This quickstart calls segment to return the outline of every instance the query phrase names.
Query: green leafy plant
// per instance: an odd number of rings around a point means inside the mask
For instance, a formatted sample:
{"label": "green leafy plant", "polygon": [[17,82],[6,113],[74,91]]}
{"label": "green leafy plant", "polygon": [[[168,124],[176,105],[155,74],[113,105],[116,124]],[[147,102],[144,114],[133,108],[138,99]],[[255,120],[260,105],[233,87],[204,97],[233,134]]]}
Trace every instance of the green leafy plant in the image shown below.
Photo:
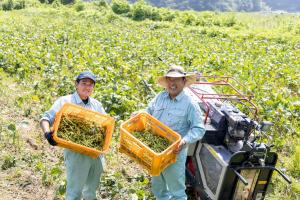
{"label": "green leafy plant", "polygon": [[6,11],[13,10],[14,8],[14,4],[13,0],[7,0],[6,2],[2,3],[2,9]]}
{"label": "green leafy plant", "polygon": [[107,7],[108,6],[106,0],[97,0],[93,2],[95,3],[94,4],[99,7]]}
{"label": "green leafy plant", "polygon": [[75,10],[78,12],[83,11],[85,8],[85,4],[81,2],[78,2],[75,6]]}
{"label": "green leafy plant", "polygon": [[292,163],[290,168],[291,172],[294,175],[292,176],[299,177],[300,175],[300,148],[299,146],[295,148],[295,151],[292,157]]}
{"label": "green leafy plant", "polygon": [[60,196],[61,196],[65,195],[66,191],[67,182],[68,181],[65,180],[61,181],[57,191],[57,195]]}
{"label": "green leafy plant", "polygon": [[54,182],[60,180],[61,180],[61,176],[63,172],[61,168],[60,163],[59,163],[49,169],[49,167],[47,166],[43,166],[45,167],[42,173],[42,183],[44,186],[48,186],[53,185]]}
{"label": "green leafy plant", "polygon": [[128,13],[130,11],[130,7],[129,3],[125,0],[113,0],[112,5],[111,7],[113,11],[117,14],[121,14]]}
{"label": "green leafy plant", "polygon": [[10,135],[11,140],[12,138],[12,144],[16,144],[17,141],[18,143],[18,136],[16,127],[15,123],[11,123],[7,126],[7,130],[8,128]]}
{"label": "green leafy plant", "polygon": [[1,168],[2,170],[6,170],[8,169],[16,166],[16,161],[15,157],[7,155],[7,156],[4,157],[4,161],[2,165],[1,164]]}

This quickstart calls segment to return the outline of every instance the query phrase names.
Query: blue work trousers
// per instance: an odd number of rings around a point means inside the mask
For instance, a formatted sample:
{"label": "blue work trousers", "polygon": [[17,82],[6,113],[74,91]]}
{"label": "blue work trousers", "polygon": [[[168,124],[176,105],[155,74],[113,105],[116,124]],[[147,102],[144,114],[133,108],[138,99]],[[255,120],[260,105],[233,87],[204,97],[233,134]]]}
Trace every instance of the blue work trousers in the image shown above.
{"label": "blue work trousers", "polygon": [[67,183],[66,200],[80,200],[82,196],[86,200],[96,200],[96,191],[99,185],[100,181],[100,177],[103,171],[104,159],[102,155],[96,159],[82,154],[71,151],[66,149],[64,152],[65,163],[67,175]]}
{"label": "blue work trousers", "polygon": [[158,176],[153,176],[152,179],[151,183],[152,187],[152,191],[157,200],[187,200],[187,196],[185,192],[186,187],[185,184],[185,165],[187,154],[187,148],[184,148],[177,156],[177,161],[173,164],[168,167]]}

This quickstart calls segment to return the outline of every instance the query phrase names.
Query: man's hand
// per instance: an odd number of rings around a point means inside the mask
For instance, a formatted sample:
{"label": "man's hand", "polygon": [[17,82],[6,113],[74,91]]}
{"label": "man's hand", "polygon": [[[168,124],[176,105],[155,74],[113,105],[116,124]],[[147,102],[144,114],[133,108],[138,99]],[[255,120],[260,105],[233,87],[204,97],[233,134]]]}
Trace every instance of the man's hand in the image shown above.
{"label": "man's hand", "polygon": [[178,154],[181,150],[185,147],[186,143],[183,139],[181,139],[177,147],[174,151],[174,153]]}
{"label": "man's hand", "polygon": [[55,146],[58,144],[54,141],[53,136],[53,132],[51,131],[49,132],[45,132],[44,135],[50,145]]}

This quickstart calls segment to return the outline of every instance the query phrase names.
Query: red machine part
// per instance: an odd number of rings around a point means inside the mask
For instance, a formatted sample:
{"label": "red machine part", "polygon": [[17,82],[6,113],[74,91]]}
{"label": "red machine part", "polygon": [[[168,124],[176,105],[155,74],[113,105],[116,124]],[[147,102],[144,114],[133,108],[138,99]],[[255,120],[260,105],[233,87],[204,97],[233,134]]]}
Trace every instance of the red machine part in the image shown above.
{"label": "red machine part", "polygon": [[[198,75],[197,80],[197,82],[188,87],[192,93],[198,97],[200,101],[202,101],[206,108],[205,111],[205,118],[204,122],[207,123],[208,116],[210,111],[210,107],[208,103],[207,102],[212,99],[220,101],[230,100],[231,101],[235,101],[247,106],[252,113],[252,118],[255,119],[258,113],[258,109],[256,105],[250,101],[253,97],[253,94],[248,91],[244,85],[235,79],[235,78],[227,76],[206,76]],[[200,86],[206,86],[212,87],[219,86],[225,88],[226,91],[230,91],[231,93],[232,94],[220,93],[210,93],[210,92],[200,88],[202,87]],[[244,89],[248,94],[248,95],[244,93],[237,89],[237,87]]]}

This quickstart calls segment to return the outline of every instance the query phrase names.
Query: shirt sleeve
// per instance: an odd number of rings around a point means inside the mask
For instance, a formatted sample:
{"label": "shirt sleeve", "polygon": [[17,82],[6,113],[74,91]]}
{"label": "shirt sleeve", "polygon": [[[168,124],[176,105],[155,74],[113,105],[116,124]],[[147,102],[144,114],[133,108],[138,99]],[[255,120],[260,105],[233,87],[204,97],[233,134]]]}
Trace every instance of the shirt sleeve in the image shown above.
{"label": "shirt sleeve", "polygon": [[158,96],[159,95],[156,96],[152,99],[148,105],[148,107],[144,110],[151,115],[152,115],[155,107]]}
{"label": "shirt sleeve", "polygon": [[60,99],[56,100],[50,109],[51,110],[46,111],[43,115],[40,121],[45,120],[49,121],[51,127],[53,125],[56,113],[59,111],[62,106],[62,98],[58,98]]}
{"label": "shirt sleeve", "polygon": [[97,104],[97,106],[96,110],[101,113],[103,114],[107,114],[102,105],[98,100],[96,106]]}
{"label": "shirt sleeve", "polygon": [[195,142],[203,137],[205,133],[205,129],[203,121],[203,116],[201,111],[197,103],[193,102],[189,107],[188,112],[188,121],[190,125],[190,128],[188,132],[183,138],[184,141],[189,144]]}

